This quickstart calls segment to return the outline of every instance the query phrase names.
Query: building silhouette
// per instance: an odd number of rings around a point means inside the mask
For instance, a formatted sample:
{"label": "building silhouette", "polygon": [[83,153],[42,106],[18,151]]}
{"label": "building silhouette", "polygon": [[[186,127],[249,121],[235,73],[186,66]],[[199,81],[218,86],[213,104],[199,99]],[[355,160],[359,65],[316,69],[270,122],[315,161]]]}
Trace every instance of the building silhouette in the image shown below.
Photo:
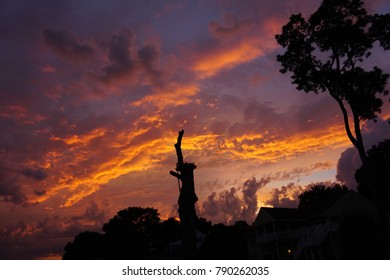
{"label": "building silhouette", "polygon": [[[248,236],[249,259],[380,259],[385,257],[383,253],[386,249],[382,247],[385,242],[382,238],[390,238],[381,234],[380,227],[377,217],[377,209],[373,203],[354,191],[350,191],[340,198],[322,203],[306,208],[275,208],[261,207],[252,229]],[[386,213],[387,224],[390,224],[390,214]]]}

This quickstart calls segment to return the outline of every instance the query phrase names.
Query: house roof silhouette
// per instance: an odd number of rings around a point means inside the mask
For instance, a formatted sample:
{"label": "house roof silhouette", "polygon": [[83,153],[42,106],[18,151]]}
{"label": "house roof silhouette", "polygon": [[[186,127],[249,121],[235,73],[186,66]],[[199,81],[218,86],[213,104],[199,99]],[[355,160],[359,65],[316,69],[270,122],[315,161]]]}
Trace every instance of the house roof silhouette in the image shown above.
{"label": "house roof silhouette", "polygon": [[255,225],[260,225],[275,221],[302,221],[321,218],[321,217],[333,215],[337,216],[346,214],[346,213],[359,211],[368,212],[374,216],[376,215],[376,207],[372,202],[354,191],[350,191],[343,196],[337,198],[318,203],[309,207],[301,208],[281,208],[263,207],[261,208],[255,221]]}

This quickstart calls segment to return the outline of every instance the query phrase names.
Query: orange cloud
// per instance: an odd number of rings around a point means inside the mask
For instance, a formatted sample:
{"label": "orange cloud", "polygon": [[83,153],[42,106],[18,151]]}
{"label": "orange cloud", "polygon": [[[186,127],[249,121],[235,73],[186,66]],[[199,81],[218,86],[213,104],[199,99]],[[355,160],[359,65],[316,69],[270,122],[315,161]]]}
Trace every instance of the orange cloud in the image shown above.
{"label": "orange cloud", "polygon": [[[134,172],[147,171],[159,166],[163,161],[174,154],[173,144],[176,140],[177,134],[173,132],[166,132],[156,137],[150,137],[150,128],[137,129],[137,122],[148,122],[161,125],[160,121],[161,116],[151,114],[151,116],[143,116],[127,131],[123,131],[114,135],[108,134],[106,129],[100,128],[82,135],[73,136],[62,139],[57,139],[66,144],[65,148],[49,152],[45,155],[41,166],[51,169],[51,175],[46,181],[48,189],[45,194],[30,202],[43,202],[61,191],[65,194],[65,199],[62,203],[62,207],[69,207],[86,197],[101,189],[101,187],[120,176]],[[350,144],[341,125],[335,125],[327,128],[305,134],[299,134],[282,138],[271,138],[266,134],[253,134],[230,138],[225,138],[221,135],[211,133],[199,135],[187,135],[182,143],[183,151],[188,160],[195,158],[208,162],[207,156],[223,158],[230,161],[239,160],[262,162],[276,162],[287,159],[291,159],[306,153],[320,153],[329,147],[333,148],[346,147]],[[100,137],[105,140],[98,144],[101,148],[92,140]]]}
{"label": "orange cloud", "polygon": [[146,96],[140,100],[135,102],[131,103],[132,106],[139,106],[149,104],[151,104],[160,109],[162,109],[170,106],[174,107],[188,104],[192,101],[191,97],[195,96],[199,90],[199,86],[192,84],[186,85],[173,83],[164,89],[156,90],[153,94]]}
{"label": "orange cloud", "polygon": [[222,70],[230,69],[242,63],[248,62],[264,54],[263,50],[259,46],[258,42],[251,40],[247,41],[243,41],[237,44],[225,49],[219,49],[206,55],[201,58],[193,65],[192,69],[199,74],[201,78],[205,78],[213,76]]}
{"label": "orange cloud", "polygon": [[104,136],[107,131],[107,129],[102,128],[98,128],[86,134],[80,136],[78,135],[72,135],[65,138],[64,139],[60,139],[68,145],[80,144],[84,144],[84,145],[88,143],[92,140],[96,138]]}
{"label": "orange cloud", "polygon": [[[258,24],[253,24],[253,22],[245,20],[241,21],[229,15],[225,19],[225,27],[213,21],[210,25],[212,33],[221,40],[218,48],[210,50],[196,58],[196,60],[191,69],[197,73],[200,79],[211,77],[224,70],[228,70],[243,63],[247,63],[265,54],[268,50],[272,50],[278,47],[274,38],[275,34],[280,33],[283,23],[285,19],[273,17],[269,18]],[[227,36],[229,40],[224,40]]]}
{"label": "orange cloud", "polygon": [[24,124],[34,124],[41,121],[45,120],[45,117],[41,116],[41,115],[30,112],[29,110],[22,106],[18,105],[7,105],[4,111],[0,113],[0,117],[8,118],[17,120]]}
{"label": "orange cloud", "polygon": [[330,126],[327,130],[315,131],[305,135],[300,134],[294,135],[290,137],[278,139],[271,139],[267,141],[261,134],[243,135],[243,136],[225,140],[223,147],[224,152],[229,152],[234,159],[244,159],[257,160],[265,162],[276,162],[285,159],[290,159],[302,154],[309,153],[318,153],[329,147],[336,148],[343,147],[347,147],[350,143],[344,132],[344,128],[340,125]]}
{"label": "orange cloud", "polygon": [[[60,191],[67,193],[65,200],[62,204],[63,207],[69,207],[86,197],[101,189],[101,187],[112,180],[129,173],[149,170],[155,167],[170,154],[174,153],[173,144],[176,140],[176,134],[172,133],[168,133],[161,139],[157,139],[138,141],[134,141],[136,138],[144,136],[150,129],[144,129],[135,131],[123,132],[117,135],[112,139],[108,141],[113,149],[113,154],[104,153],[104,157],[95,162],[91,165],[88,160],[94,153],[88,145],[90,141],[103,133],[103,129],[97,129],[92,132],[72,138],[72,140],[63,141],[67,144],[72,146],[71,150],[58,151],[49,153],[45,155],[46,166],[51,166],[52,173],[46,184],[53,186],[43,195],[30,201],[30,203],[43,202],[56,194]],[[213,142],[217,135],[201,135],[199,136],[188,136],[183,143],[183,150],[191,151],[199,151],[213,146]],[[81,172],[74,175],[68,167],[74,165]],[[81,153],[85,155],[80,157],[75,156]],[[71,156],[65,155],[71,152]]]}

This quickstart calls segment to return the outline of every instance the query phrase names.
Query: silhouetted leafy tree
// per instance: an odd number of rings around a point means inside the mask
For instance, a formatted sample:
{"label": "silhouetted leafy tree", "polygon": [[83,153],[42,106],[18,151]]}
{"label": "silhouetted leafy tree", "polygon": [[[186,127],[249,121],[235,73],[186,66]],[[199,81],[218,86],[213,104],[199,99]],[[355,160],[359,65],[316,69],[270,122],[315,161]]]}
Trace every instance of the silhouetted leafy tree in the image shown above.
{"label": "silhouetted leafy tree", "polygon": [[349,191],[347,187],[343,185],[337,184],[332,185],[327,187],[324,185],[319,184],[314,186],[308,191],[306,191],[299,195],[299,203],[298,208],[303,208],[312,207],[318,205],[323,205],[329,203],[331,203],[345,195]]}
{"label": "silhouetted leafy tree", "polygon": [[83,232],[79,234],[75,237],[74,241],[67,244],[65,248],[65,254],[63,255],[63,259],[66,260],[76,259],[81,260],[100,259],[104,259],[104,253],[105,253],[103,248],[104,244],[104,237],[101,233],[86,231],[88,232]]}
{"label": "silhouetted leafy tree", "polygon": [[157,210],[152,208],[131,207],[121,210],[111,219],[110,219],[108,223],[104,224],[103,229],[104,232],[109,235],[111,234],[115,235],[119,234],[124,235],[122,234],[128,235],[128,233],[136,232],[142,234],[149,233],[159,224],[160,220],[159,215]]}
{"label": "silhouetted leafy tree", "polygon": [[[275,35],[277,42],[286,49],[286,53],[276,56],[282,66],[281,73],[292,72],[292,79],[298,90],[306,92],[327,92],[338,104],[343,114],[345,129],[350,140],[358,151],[361,159],[364,163],[367,158],[360,127],[360,121],[376,119],[376,114],[381,111],[382,101],[378,94],[388,95],[388,91],[385,88],[389,75],[376,66],[369,70],[363,69],[364,61],[371,55],[370,51],[377,41],[387,51],[390,46],[390,14],[382,15],[369,15],[360,0],[324,0],[317,11],[311,15],[308,20],[304,19],[301,14],[292,15],[289,22],[283,27],[282,34]],[[349,123],[349,112],[351,112],[353,121],[353,131]],[[350,110],[346,110],[348,105]]]}
{"label": "silhouetted leafy tree", "polygon": [[[386,210],[390,212],[390,139],[386,139],[378,144],[371,147],[371,149],[367,151],[368,156],[368,160],[356,171],[355,176],[358,186],[358,191],[359,193],[375,203],[380,202]],[[377,193],[373,190],[377,189]]]}
{"label": "silhouetted leafy tree", "polygon": [[108,251],[109,259],[141,259],[146,258],[153,252],[160,220],[157,210],[152,208],[130,207],[120,211],[103,226],[109,249]]}
{"label": "silhouetted leafy tree", "polygon": [[161,236],[165,236],[161,231],[162,225],[157,210],[152,208],[130,207],[129,208],[121,210],[103,226],[103,230],[104,234],[93,232],[83,232],[76,236],[73,242],[68,243],[65,248],[64,259],[141,259],[154,258],[158,247],[160,249],[164,246],[158,243],[162,241]]}

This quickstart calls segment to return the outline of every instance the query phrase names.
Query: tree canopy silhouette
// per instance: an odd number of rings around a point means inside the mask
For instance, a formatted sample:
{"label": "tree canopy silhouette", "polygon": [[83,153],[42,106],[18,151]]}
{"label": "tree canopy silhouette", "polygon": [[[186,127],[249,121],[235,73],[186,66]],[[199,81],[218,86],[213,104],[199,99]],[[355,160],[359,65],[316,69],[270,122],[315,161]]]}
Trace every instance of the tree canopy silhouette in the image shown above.
{"label": "tree canopy silhouette", "polygon": [[104,240],[104,236],[100,233],[88,231],[79,234],[74,238],[73,242],[69,242],[65,247],[65,254],[63,255],[63,259],[66,260],[74,259],[83,260],[100,259],[104,259],[105,251],[103,248]]}
{"label": "tree canopy silhouette", "polygon": [[306,208],[324,204],[331,203],[345,195],[349,191],[347,187],[343,185],[337,184],[332,185],[334,186],[326,186],[322,184],[314,185],[310,190],[306,191],[299,195],[299,203],[298,208]]}
{"label": "tree canopy silhouette", "polygon": [[[285,53],[277,56],[277,60],[281,63],[281,73],[292,72],[292,79],[298,90],[306,92],[326,92],[338,103],[343,115],[345,129],[350,141],[358,150],[361,159],[364,163],[367,158],[360,127],[361,121],[375,119],[381,110],[383,102],[379,95],[387,95],[388,91],[385,88],[389,75],[376,66],[371,69],[364,69],[364,62],[371,54],[371,50],[376,42],[385,50],[390,49],[390,14],[380,15],[369,15],[363,5],[363,1],[357,0],[324,0],[317,11],[312,14],[307,21],[301,14],[291,15],[290,20],[283,28],[281,34],[276,35],[277,42],[286,49]],[[353,130],[349,122],[349,114],[352,114]]]}
{"label": "tree canopy silhouette", "polygon": [[158,249],[162,249],[170,240],[165,240],[164,245],[162,242],[165,235],[165,231],[171,228],[168,226],[164,226],[160,221],[159,215],[157,210],[152,208],[131,207],[121,210],[102,227],[104,234],[93,232],[83,232],[76,236],[73,242],[68,243],[65,248],[65,253],[62,259],[139,259],[156,258],[155,254]]}
{"label": "tree canopy silhouette", "polygon": [[129,207],[129,208],[121,210],[111,219],[103,227],[103,231],[109,235],[122,234],[134,233],[141,234],[149,233],[160,221],[159,215],[157,210],[153,208]]}

